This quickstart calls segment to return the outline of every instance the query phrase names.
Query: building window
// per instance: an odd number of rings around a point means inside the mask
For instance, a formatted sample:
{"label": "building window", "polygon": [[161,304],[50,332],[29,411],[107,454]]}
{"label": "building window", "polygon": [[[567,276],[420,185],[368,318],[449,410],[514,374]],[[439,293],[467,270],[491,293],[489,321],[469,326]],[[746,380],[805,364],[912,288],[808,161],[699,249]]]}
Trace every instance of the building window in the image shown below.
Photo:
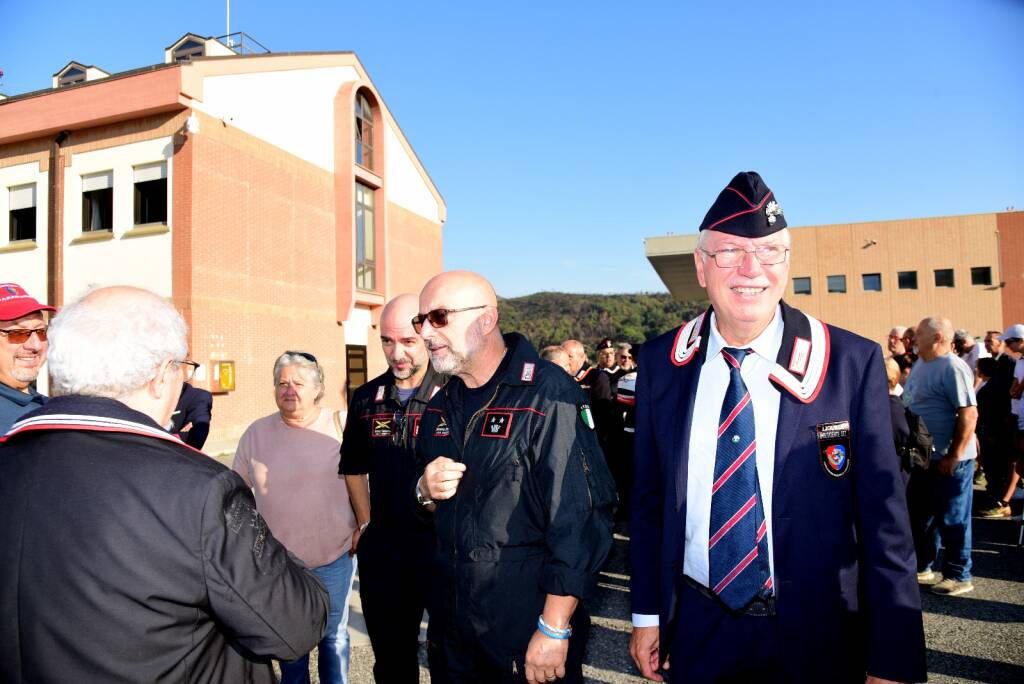
{"label": "building window", "polygon": [[355,219],[356,245],[356,288],[363,290],[375,290],[375,236],[374,213],[374,189],[361,183],[356,183]]}
{"label": "building window", "polygon": [[356,98],[355,115],[355,162],[369,169],[373,170],[373,149],[374,145],[373,130],[373,112],[366,97],[360,93]]}
{"label": "building window", "polygon": [[194,39],[188,39],[176,48],[172,54],[174,62],[184,62],[189,61],[195,57],[200,57],[204,56],[205,48],[204,44]]}
{"label": "building window", "polygon": [[937,269],[934,271],[935,283],[935,287],[954,287],[954,273],[953,269]]}
{"label": "building window", "polygon": [[811,277],[793,277],[793,286],[794,294],[803,294],[810,295],[812,290],[811,287]]}
{"label": "building window", "polygon": [[73,65],[62,73],[58,81],[58,87],[61,87],[85,82],[87,77],[85,70]]}
{"label": "building window", "polygon": [[134,224],[167,223],[167,166],[165,162],[134,167]]}
{"label": "building window", "polygon": [[827,278],[827,291],[830,293],[844,293],[847,291],[846,284],[846,275],[829,275]]}
{"label": "building window", "polygon": [[916,271],[900,271],[898,274],[898,289],[911,289],[915,290],[918,289],[918,279]]}
{"label": "building window", "polygon": [[367,381],[367,350],[366,346],[358,345],[346,345],[345,349],[346,353],[346,391],[349,405],[351,405],[352,397],[355,390]]}
{"label": "building window", "polygon": [[112,230],[113,184],[112,170],[99,173],[82,176],[82,232]]}
{"label": "building window", "polygon": [[9,188],[9,237],[10,241],[25,240],[36,240],[36,184]]}
{"label": "building window", "polygon": [[992,284],[992,280],[991,267],[971,267],[971,284],[974,285],[988,286]]}
{"label": "building window", "polygon": [[881,275],[878,273],[870,273],[868,274],[862,274],[862,283],[864,291],[882,291],[882,284]]}

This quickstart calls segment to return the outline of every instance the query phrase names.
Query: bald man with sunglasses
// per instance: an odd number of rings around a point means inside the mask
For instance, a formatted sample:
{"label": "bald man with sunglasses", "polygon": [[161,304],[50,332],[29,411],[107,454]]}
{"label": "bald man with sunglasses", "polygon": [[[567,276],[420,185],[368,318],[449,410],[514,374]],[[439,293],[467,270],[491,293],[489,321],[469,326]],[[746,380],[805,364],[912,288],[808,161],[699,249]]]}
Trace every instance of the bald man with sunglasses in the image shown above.
{"label": "bald man with sunglasses", "polygon": [[435,371],[452,374],[452,379],[429,403],[418,427],[417,455],[424,470],[415,490],[418,503],[433,514],[438,541],[433,567],[428,653],[433,683],[582,681],[582,659],[590,622],[583,603],[596,585],[598,571],[610,548],[614,487],[598,445],[586,397],[570,375],[542,358],[521,334],[500,332],[497,298],[490,284],[476,273],[456,272],[442,273],[429,281],[420,295],[414,329],[424,337]]}
{"label": "bald man with sunglasses", "polygon": [[57,309],[41,303],[29,295],[21,286],[14,283],[2,283],[0,287],[0,434],[5,433],[20,416],[43,405],[48,397],[36,391],[34,384],[46,360],[48,345],[47,337],[48,313]]}

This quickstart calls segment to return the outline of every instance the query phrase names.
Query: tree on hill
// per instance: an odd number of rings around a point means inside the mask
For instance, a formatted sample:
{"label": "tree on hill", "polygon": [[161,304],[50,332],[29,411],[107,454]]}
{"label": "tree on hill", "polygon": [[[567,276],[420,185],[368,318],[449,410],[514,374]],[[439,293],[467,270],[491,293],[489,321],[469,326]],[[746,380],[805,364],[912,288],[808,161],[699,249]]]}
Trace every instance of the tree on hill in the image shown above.
{"label": "tree on hill", "polygon": [[706,306],[706,302],[678,302],[666,293],[640,293],[601,295],[542,292],[515,298],[498,298],[502,330],[522,332],[538,349],[548,345],[559,344],[567,339],[578,339],[590,349],[603,337],[634,343],[646,341],[682,324],[701,312]]}

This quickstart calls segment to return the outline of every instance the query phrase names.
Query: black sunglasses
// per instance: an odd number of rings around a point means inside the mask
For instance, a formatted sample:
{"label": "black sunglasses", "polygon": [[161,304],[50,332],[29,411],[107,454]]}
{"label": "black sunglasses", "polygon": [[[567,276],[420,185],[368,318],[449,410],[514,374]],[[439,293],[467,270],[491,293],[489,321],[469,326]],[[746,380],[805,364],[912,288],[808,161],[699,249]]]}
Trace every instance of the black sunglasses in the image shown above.
{"label": "black sunglasses", "polygon": [[421,333],[422,326],[424,321],[429,321],[432,327],[439,328],[446,326],[448,323],[448,318],[449,314],[485,308],[487,304],[457,309],[447,309],[441,308],[432,310],[424,314],[417,314],[411,321],[414,329],[417,334]]}
{"label": "black sunglasses", "polygon": [[285,354],[299,356],[317,365],[319,365],[317,360],[315,356],[309,353],[300,351],[286,351]]}

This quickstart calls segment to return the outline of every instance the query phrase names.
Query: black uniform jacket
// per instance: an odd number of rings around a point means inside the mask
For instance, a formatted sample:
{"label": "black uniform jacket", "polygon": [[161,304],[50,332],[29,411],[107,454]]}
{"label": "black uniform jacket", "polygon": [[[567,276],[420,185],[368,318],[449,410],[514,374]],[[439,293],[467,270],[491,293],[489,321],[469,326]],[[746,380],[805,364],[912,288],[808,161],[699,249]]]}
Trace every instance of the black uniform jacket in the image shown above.
{"label": "black uniform jacket", "polygon": [[[391,543],[395,541],[390,535],[422,532],[433,535],[432,519],[417,514],[410,492],[422,473],[415,456],[415,432],[431,397],[442,388],[447,378],[430,368],[417,391],[403,408],[400,401],[394,375],[389,370],[355,390],[350,407],[342,444],[339,473],[347,475],[369,474],[371,514],[374,537],[382,530],[389,536],[380,541]],[[360,539],[360,550],[364,547],[365,538]]]}
{"label": "black uniform jacket", "polygon": [[212,416],[212,410],[213,396],[209,391],[197,388],[188,383],[183,383],[182,390],[176,409],[171,418],[172,424],[170,432],[177,435],[188,445],[201,450],[209,433]]}
{"label": "black uniform jacket", "polygon": [[252,493],[237,474],[168,434],[149,418],[112,399],[60,395],[14,424],[0,450],[0,587],[0,682],[273,682],[269,656],[292,660],[310,652],[322,635],[330,600],[318,579],[291,560],[256,510]]}
{"label": "black uniform jacket", "polygon": [[504,336],[509,350],[494,394],[474,416],[462,415],[460,398],[465,385],[455,376],[431,401],[418,427],[418,452],[422,466],[443,455],[468,465],[454,497],[437,503],[435,515],[438,543],[430,624],[435,628],[455,630],[500,663],[516,656],[520,662],[535,628],[547,594],[587,597],[596,585],[597,574],[610,549],[615,489],[595,436],[583,391],[561,368],[541,359],[526,338],[514,333]]}

